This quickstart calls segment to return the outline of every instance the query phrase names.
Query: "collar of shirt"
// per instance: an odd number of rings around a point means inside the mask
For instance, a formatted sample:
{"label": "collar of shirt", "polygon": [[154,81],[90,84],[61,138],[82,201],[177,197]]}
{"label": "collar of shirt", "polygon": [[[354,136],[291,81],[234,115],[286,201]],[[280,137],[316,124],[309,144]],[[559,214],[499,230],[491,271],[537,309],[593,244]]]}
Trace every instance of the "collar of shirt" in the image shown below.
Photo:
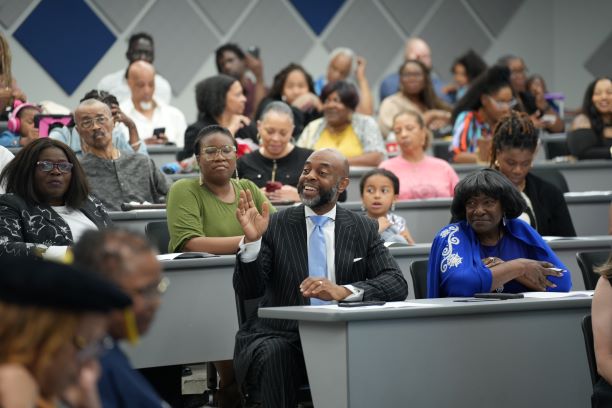
{"label": "collar of shirt", "polygon": [[[322,215],[328,217],[334,221],[335,221],[337,207],[335,205],[330,211]],[[311,208],[307,206],[304,206],[305,212],[305,216],[309,221],[309,217],[318,215]]]}

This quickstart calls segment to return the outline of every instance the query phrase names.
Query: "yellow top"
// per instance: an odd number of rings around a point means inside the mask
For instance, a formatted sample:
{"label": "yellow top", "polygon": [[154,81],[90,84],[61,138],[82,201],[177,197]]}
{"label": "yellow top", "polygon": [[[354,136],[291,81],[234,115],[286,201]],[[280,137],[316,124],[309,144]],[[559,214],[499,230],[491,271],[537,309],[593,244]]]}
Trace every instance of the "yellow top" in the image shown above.
{"label": "yellow top", "polygon": [[362,144],[361,143],[353,129],[352,125],[348,125],[343,131],[338,134],[332,134],[328,129],[324,129],[314,147],[315,151],[324,148],[333,148],[338,150],[346,157],[353,157],[362,155],[364,153]]}

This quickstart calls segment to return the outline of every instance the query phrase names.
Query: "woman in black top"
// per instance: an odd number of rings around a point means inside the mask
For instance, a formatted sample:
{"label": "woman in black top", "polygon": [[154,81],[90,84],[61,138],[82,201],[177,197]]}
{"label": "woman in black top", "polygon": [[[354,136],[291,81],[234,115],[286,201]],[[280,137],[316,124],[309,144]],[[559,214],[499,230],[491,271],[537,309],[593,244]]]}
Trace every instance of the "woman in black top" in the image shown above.
{"label": "woman in black top", "polygon": [[572,124],[572,131],[568,133],[567,138],[568,146],[571,154],[580,160],[585,159],[612,159],[612,82],[610,78],[606,77],[601,77],[592,82],[587,88],[584,97],[582,109],[582,113],[575,118]]}
{"label": "woman in black top", "polygon": [[538,142],[538,131],[525,113],[511,112],[511,114],[502,118],[495,128],[492,144],[491,161],[490,165],[506,176],[521,193],[528,205],[527,211],[519,217],[527,222],[543,236],[577,236],[562,192],[554,185],[530,173]]}
{"label": "woman in black top", "polygon": [[248,117],[243,115],[246,102],[242,86],[238,80],[230,76],[221,74],[206,79],[198,83],[195,90],[198,113],[198,119],[186,129],[184,139],[184,149],[176,154],[178,161],[191,157],[194,153],[194,143],[200,130],[209,125],[219,125],[230,130],[233,136],[238,139],[250,139],[256,144],[256,130]]}
{"label": "woman in black top", "polygon": [[305,162],[313,150],[297,147],[291,142],[294,125],[293,111],[286,103],[276,101],[268,104],[257,124],[260,145],[259,149],[238,159],[237,168],[239,177],[249,179],[262,189],[271,202],[290,201],[296,202],[300,200],[296,187]]}

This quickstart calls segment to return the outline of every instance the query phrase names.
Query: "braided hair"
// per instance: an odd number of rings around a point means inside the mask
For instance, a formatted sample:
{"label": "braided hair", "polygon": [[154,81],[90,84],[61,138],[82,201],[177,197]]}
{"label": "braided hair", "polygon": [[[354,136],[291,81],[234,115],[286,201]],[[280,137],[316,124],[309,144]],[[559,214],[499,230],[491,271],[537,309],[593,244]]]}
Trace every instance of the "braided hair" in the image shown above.
{"label": "braided hair", "polygon": [[493,141],[492,139],[490,166],[496,169],[497,152],[502,150],[515,148],[535,151],[538,145],[539,140],[538,131],[527,114],[521,112],[511,111],[511,113],[501,118],[496,125],[493,132]]}

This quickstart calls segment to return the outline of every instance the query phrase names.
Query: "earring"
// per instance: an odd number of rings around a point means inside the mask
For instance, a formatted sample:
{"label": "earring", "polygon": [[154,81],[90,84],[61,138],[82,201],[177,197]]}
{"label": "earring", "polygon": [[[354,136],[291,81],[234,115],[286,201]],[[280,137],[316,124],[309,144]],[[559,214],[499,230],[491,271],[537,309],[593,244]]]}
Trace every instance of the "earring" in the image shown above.
{"label": "earring", "polygon": [[504,227],[505,227],[507,223],[507,219],[505,213],[502,218],[502,223]]}
{"label": "earring", "polygon": [[395,211],[395,203],[396,202],[392,203],[391,207],[391,211]]}
{"label": "earring", "polygon": [[239,177],[237,168],[236,166],[235,173],[235,179],[238,180],[239,180]]}
{"label": "earring", "polygon": [[366,209],[364,205],[362,203],[361,207],[361,211],[364,212],[366,211]]}
{"label": "earring", "polygon": [[500,167],[499,161],[496,159],[494,163],[494,166],[498,168]]}

